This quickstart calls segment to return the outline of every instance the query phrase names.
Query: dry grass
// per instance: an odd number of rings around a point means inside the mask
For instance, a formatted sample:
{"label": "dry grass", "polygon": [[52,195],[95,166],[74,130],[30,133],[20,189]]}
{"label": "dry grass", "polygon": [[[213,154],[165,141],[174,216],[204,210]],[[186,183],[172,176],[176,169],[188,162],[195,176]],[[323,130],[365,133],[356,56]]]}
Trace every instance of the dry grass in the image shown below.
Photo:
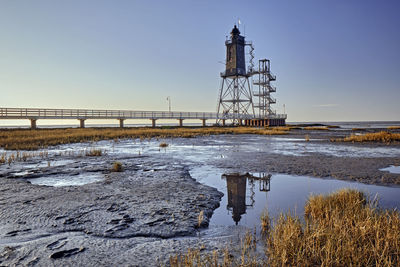
{"label": "dry grass", "polygon": [[123,168],[122,163],[121,163],[117,161],[113,163],[111,170],[113,172],[122,172],[123,170]]}
{"label": "dry grass", "polygon": [[203,135],[234,134],[248,134],[271,135],[280,135],[287,134],[287,131],[279,128],[271,128],[267,129],[246,127],[215,127],[193,128],[175,128],[171,129],[151,128],[138,128],[90,128],[80,129],[76,128],[60,129],[40,129],[34,130],[24,129],[0,130],[0,147],[10,150],[34,150],[51,146],[63,144],[84,142],[104,140],[114,140],[126,138],[152,138],[157,137],[161,138],[174,137],[183,137],[188,138]]}
{"label": "dry grass", "polygon": [[91,148],[93,149],[87,150],[86,151],[85,155],[88,156],[102,156],[103,152],[101,149],[97,149]]}
{"label": "dry grass", "polygon": [[167,143],[163,142],[161,143],[160,143],[159,147],[161,148],[165,148],[169,146]]}
{"label": "dry grass", "polygon": [[400,264],[400,217],[398,211],[378,210],[374,203],[368,202],[363,193],[353,190],[342,190],[327,196],[314,196],[310,197],[305,207],[305,223],[300,222],[298,218],[288,215],[279,217],[267,239],[267,248],[266,252],[270,265],[325,266],[394,266]]}
{"label": "dry grass", "polygon": [[[210,253],[202,253],[202,250],[204,250],[204,246],[194,249],[189,249],[186,253],[182,254],[177,254],[170,257],[169,262],[171,267],[190,267],[194,266],[199,267],[205,267],[240,266],[244,267],[257,266],[265,266],[266,263],[265,260],[257,258],[256,251],[256,240],[254,235],[249,232],[247,232],[245,236],[241,239],[240,244],[239,250],[234,252],[226,248],[222,251],[215,250]],[[233,254],[237,255],[236,259]]]}
{"label": "dry grass", "polygon": [[39,157],[44,158],[48,157],[48,151],[34,152],[22,152],[18,151],[14,153],[7,153],[3,152],[0,156],[0,165],[3,164],[7,163],[10,165],[15,162],[25,162],[29,159],[35,157]]}
{"label": "dry grass", "polygon": [[398,141],[400,141],[400,133],[392,133],[384,131],[380,131],[382,132],[372,133],[368,133],[361,135],[352,135],[348,137],[346,137],[342,139],[336,139],[332,141],[358,142],[377,142],[388,143]]}
{"label": "dry grass", "polygon": [[310,137],[307,133],[305,136],[305,141],[309,142],[310,141]]}
{"label": "dry grass", "polygon": [[203,210],[201,211],[200,212],[198,216],[198,226],[197,224],[198,228],[200,228],[204,220],[204,212]]}
{"label": "dry grass", "polygon": [[233,253],[227,249],[222,253],[216,251],[202,256],[201,249],[190,250],[184,255],[176,255],[170,258],[170,266],[400,266],[400,213],[396,210],[382,210],[377,208],[377,202],[368,200],[364,194],[355,190],[343,189],[326,196],[321,195],[311,196],[306,203],[304,221],[290,214],[281,214],[273,223],[267,211],[261,216],[262,236],[265,246],[265,255],[256,254],[256,243],[255,236],[247,233],[240,243],[239,253]]}
{"label": "dry grass", "polygon": [[390,127],[386,127],[391,130],[397,129],[400,129],[400,126],[388,126]]}
{"label": "dry grass", "polygon": [[203,255],[201,252],[202,248],[195,249],[188,249],[188,251],[182,255],[171,256],[169,260],[170,267],[187,267],[192,266],[203,267],[216,266],[214,267],[221,266],[231,266],[231,261],[229,252],[226,250],[224,253],[224,265],[219,264],[220,261],[219,256],[220,253],[216,250],[209,254]]}

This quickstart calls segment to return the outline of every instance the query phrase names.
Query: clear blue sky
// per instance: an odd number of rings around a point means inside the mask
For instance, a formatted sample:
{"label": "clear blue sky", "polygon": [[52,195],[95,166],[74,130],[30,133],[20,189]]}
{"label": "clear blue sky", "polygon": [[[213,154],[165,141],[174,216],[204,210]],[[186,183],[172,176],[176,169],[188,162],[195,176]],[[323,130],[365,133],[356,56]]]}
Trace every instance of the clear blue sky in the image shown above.
{"label": "clear blue sky", "polygon": [[256,59],[271,58],[272,70],[277,76],[276,111],[281,112],[285,103],[289,121],[400,120],[400,1],[339,0],[333,1],[153,1],[103,1],[99,0],[71,1],[34,1],[0,0],[0,107],[29,107],[168,110],[167,96],[171,96],[173,110],[196,111],[215,111],[220,81],[219,73],[225,67],[218,61],[223,61],[225,56],[224,40],[239,17],[243,34],[255,44]]}

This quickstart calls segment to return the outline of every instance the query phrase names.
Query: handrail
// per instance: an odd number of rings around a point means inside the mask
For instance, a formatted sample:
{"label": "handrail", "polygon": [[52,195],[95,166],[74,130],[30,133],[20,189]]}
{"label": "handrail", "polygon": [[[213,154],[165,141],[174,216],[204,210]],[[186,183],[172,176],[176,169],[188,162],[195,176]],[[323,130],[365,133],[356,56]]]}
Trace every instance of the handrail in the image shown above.
{"label": "handrail", "polygon": [[58,118],[62,119],[69,118],[90,119],[88,118],[99,119],[107,118],[126,119],[177,119],[181,118],[188,119],[208,119],[217,118],[216,113],[208,112],[180,112],[158,111],[141,111],[119,110],[101,110],[79,109],[51,109],[29,108],[0,108],[0,118],[51,118]]}
{"label": "handrail", "polygon": [[[223,119],[252,119],[255,117],[250,114],[220,114],[218,117],[218,114],[213,112],[189,112],[175,111],[171,112],[167,111],[144,111],[122,110],[102,110],[80,109],[55,109],[33,108],[0,108],[0,119],[81,119],[85,120],[86,119]],[[278,114],[273,116],[276,118],[286,118],[286,114]]]}

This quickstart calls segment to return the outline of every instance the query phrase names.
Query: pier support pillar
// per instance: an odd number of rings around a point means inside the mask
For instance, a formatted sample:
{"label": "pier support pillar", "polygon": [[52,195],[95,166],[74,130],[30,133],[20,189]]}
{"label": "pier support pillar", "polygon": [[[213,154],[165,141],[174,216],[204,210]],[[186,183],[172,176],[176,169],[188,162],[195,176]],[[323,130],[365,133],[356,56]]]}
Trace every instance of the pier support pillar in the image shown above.
{"label": "pier support pillar", "polygon": [[206,119],[202,119],[202,126],[205,127],[206,127]]}
{"label": "pier support pillar", "polygon": [[80,123],[80,128],[85,128],[85,119],[79,119]]}
{"label": "pier support pillar", "polygon": [[179,123],[179,127],[182,127],[183,125],[183,119],[178,119]]}
{"label": "pier support pillar", "polygon": [[30,119],[31,125],[31,129],[36,129],[37,128],[37,124],[36,123],[37,119]]}
{"label": "pier support pillar", "polygon": [[239,126],[242,126],[243,124],[243,123],[242,119],[239,119]]}
{"label": "pier support pillar", "polygon": [[152,123],[152,127],[155,128],[156,126],[156,119],[151,119]]}
{"label": "pier support pillar", "polygon": [[223,119],[222,120],[222,126],[225,126],[226,125],[225,122],[227,120]]}
{"label": "pier support pillar", "polygon": [[123,128],[124,126],[124,119],[119,119],[119,124],[120,128]]}

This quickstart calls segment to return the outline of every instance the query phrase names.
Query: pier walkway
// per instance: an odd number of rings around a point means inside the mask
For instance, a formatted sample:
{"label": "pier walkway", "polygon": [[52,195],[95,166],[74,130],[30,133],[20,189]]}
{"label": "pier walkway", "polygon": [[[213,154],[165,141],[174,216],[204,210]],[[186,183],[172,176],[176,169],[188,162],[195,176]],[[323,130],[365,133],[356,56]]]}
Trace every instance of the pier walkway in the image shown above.
{"label": "pier walkway", "polygon": [[[129,119],[149,119],[152,123],[152,127],[156,127],[156,121],[162,119],[175,119],[179,121],[179,126],[183,126],[183,120],[188,119],[198,119],[202,121],[202,125],[206,126],[206,120],[217,120],[217,113],[209,112],[180,112],[176,111],[172,112],[166,111],[140,111],[118,110],[101,110],[79,109],[52,109],[30,108],[0,108],[0,119],[26,119],[30,120],[32,129],[35,129],[37,120],[42,119],[75,119],[79,120],[81,129],[85,127],[85,120],[90,119],[115,119],[119,121],[120,127],[124,127],[124,120]],[[248,121],[254,118],[253,116],[246,114],[240,114],[239,116],[242,121]],[[280,114],[276,114],[273,119],[285,119],[287,115]],[[229,113],[222,118],[222,124],[225,125],[225,121],[231,119]]]}

